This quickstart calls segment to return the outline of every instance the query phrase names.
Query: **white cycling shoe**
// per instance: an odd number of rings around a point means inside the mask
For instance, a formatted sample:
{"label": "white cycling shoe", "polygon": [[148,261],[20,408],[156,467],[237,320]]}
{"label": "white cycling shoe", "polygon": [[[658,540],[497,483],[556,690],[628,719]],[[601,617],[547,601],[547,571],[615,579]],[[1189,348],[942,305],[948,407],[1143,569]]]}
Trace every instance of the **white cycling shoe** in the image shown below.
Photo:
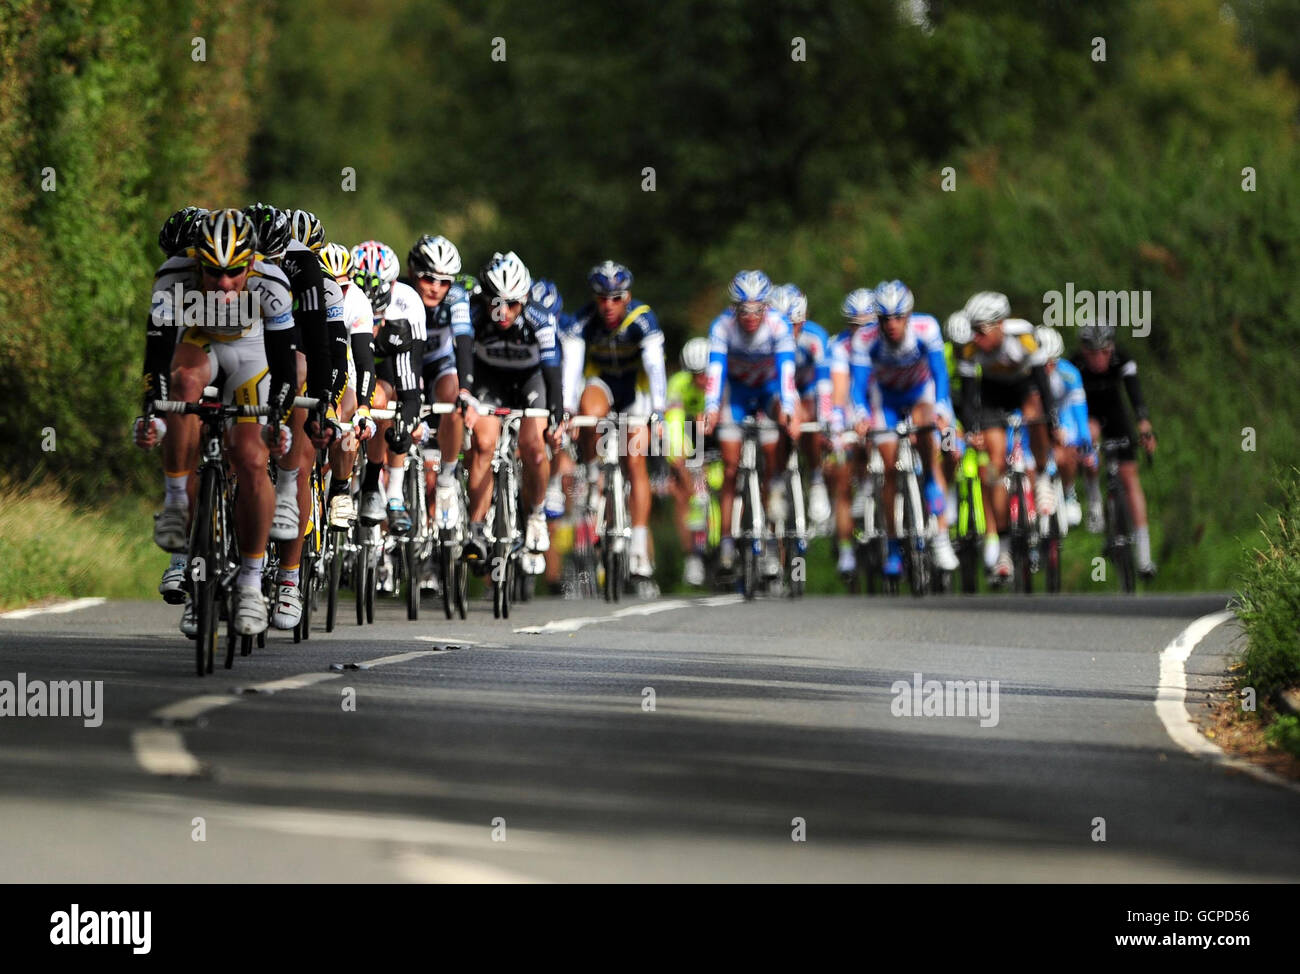
{"label": "white cycling shoe", "polygon": [[690,554],[685,558],[683,573],[684,584],[694,587],[703,586],[705,581],[705,570],[703,561],[698,554]]}
{"label": "white cycling shoe", "polygon": [[566,511],[567,501],[561,477],[557,475],[551,478],[545,495],[544,506],[544,513],[550,519],[556,519],[562,517]]}
{"label": "white cycling shoe", "polygon": [[456,483],[445,484],[440,481],[436,484],[435,493],[436,523],[440,529],[452,530],[459,526],[460,521],[459,498]]}
{"label": "white cycling shoe", "polygon": [[162,511],[155,515],[154,536],[155,543],[164,550],[174,554],[182,554],[186,552],[188,540],[187,535],[188,509],[184,507],[165,507]]}
{"label": "white cycling shoe", "polygon": [[536,553],[546,552],[549,548],[549,538],[544,510],[530,514],[527,522],[525,544],[528,551]]}
{"label": "white cycling shoe", "polygon": [[270,538],[275,541],[292,541],[297,539],[299,528],[299,515],[296,495],[281,495],[277,492],[275,507],[270,532]]}
{"label": "white cycling shoe", "polygon": [[945,532],[940,532],[934,540],[932,547],[934,563],[940,570],[949,572],[958,570],[960,563],[952,548],[950,540]]}
{"label": "white cycling shoe", "polygon": [[235,592],[234,627],[236,634],[243,636],[257,635],[268,628],[268,614],[265,600],[259,587],[238,585]]}
{"label": "white cycling shoe", "polygon": [[846,576],[856,573],[856,559],[854,551],[851,546],[840,549],[837,565],[837,569],[840,574]]}
{"label": "white cycling shoe", "polygon": [[808,512],[809,520],[815,525],[820,525],[829,520],[832,513],[827,490],[824,482],[814,481],[810,487],[808,498]]}
{"label": "white cycling shoe", "polygon": [[632,578],[645,579],[653,578],[653,568],[647,553],[634,551],[630,553],[629,574]]}
{"label": "white cycling shoe", "polygon": [[1045,476],[1040,476],[1035,483],[1035,508],[1040,518],[1049,518],[1056,513],[1056,503],[1057,499],[1055,489],[1051,479]]}
{"label": "white cycling shoe", "polygon": [[301,619],[303,608],[303,599],[301,590],[298,585],[291,581],[281,580],[278,587],[275,609],[271,618],[271,625],[278,630],[290,630],[296,627]]}
{"label": "white cycling shoe", "polygon": [[1081,523],[1083,515],[1081,506],[1077,498],[1067,496],[1066,501],[1065,508],[1067,524],[1070,527],[1076,527]]}
{"label": "white cycling shoe", "polygon": [[159,593],[168,604],[176,605],[186,601],[185,587],[187,564],[184,558],[174,558],[163,574],[158,589]]}
{"label": "white cycling shoe", "polygon": [[355,519],[355,507],[349,494],[341,493],[330,500],[328,519],[331,527],[347,529]]}

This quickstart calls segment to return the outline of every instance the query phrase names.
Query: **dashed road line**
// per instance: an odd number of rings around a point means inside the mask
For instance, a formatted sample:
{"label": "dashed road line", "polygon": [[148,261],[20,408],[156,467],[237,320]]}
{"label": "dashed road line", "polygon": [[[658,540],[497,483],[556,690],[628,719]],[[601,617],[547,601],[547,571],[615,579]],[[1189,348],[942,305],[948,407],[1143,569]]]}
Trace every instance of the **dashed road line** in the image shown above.
{"label": "dashed road line", "polygon": [[57,614],[71,612],[99,605],[107,601],[103,597],[92,597],[78,599],[49,606],[14,610],[0,614],[0,619],[19,620],[42,614]]}
{"label": "dashed road line", "polygon": [[635,616],[647,616],[661,612],[691,607],[705,606],[712,607],[735,604],[744,600],[738,595],[726,595],[692,600],[671,600],[651,602],[626,607],[602,616],[580,616],[550,621],[541,625],[515,628],[513,632],[517,634],[544,634],[576,631],[587,626]]}

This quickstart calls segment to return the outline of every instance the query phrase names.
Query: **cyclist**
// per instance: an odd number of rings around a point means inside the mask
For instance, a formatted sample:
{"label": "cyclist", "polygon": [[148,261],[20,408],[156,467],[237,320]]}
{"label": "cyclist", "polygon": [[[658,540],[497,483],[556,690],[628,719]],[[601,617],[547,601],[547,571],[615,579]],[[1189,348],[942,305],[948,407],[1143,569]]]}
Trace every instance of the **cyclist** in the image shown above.
{"label": "cyclist", "polygon": [[341,438],[330,446],[329,455],[331,475],[327,502],[329,523],[336,528],[349,528],[356,515],[349,488],[358,444],[373,437],[377,425],[369,416],[375,381],[373,346],[373,310],[362,288],[353,283],[351,276],[353,268],[350,250],[338,243],[327,243],[320,252],[321,265],[327,277],[335,281],[343,292],[344,323],[349,337],[348,380],[346,390],[337,412],[340,421],[353,423],[354,438]]}
{"label": "cyclist", "polygon": [[[579,400],[578,414],[604,418],[611,410],[621,413],[650,414],[652,422],[662,416],[666,407],[666,375],[663,333],[649,304],[631,302],[632,273],[623,265],[608,260],[592,268],[587,277],[595,299],[577,312],[572,338],[566,342],[567,369],[588,376]],[[623,462],[631,489],[629,512],[632,527],[629,574],[635,578],[648,580],[653,574],[647,543],[651,498],[650,482],[646,464],[650,432],[646,425],[627,429],[627,450]],[[580,429],[578,440],[590,490],[595,491],[599,470],[596,454],[597,427]]]}
{"label": "cyclist", "polygon": [[[1127,491],[1135,532],[1137,568],[1140,574],[1147,579],[1155,576],[1156,566],[1151,559],[1149,530],[1145,497],[1140,481],[1136,459],[1136,443],[1139,437],[1148,457],[1156,451],[1156,441],[1138,377],[1136,361],[1116,347],[1116,327],[1102,320],[1080,330],[1080,351],[1071,359],[1080,372],[1086,396],[1091,432],[1098,444],[1104,438],[1128,438],[1128,446],[1119,452],[1120,476]],[[1098,479],[1098,470],[1088,470],[1088,529],[1096,534],[1105,529]],[[1137,419],[1138,436],[1134,436],[1133,427],[1122,399],[1121,385],[1126,392]]]}
{"label": "cyclist", "polygon": [[301,209],[286,213],[259,202],[244,210],[259,227],[259,250],[267,261],[281,266],[290,282],[294,303],[299,389],[305,383],[326,404],[309,415],[307,410],[297,409],[292,413],[291,429],[294,439],[292,451],[277,462],[276,505],[270,537],[279,543],[280,562],[271,625],[279,630],[294,629],[302,615],[302,598],[299,581],[301,552],[310,522],[310,483],[316,450],[330,445],[333,430],[325,422],[325,413],[341,400],[347,380],[347,338],[344,323],[343,293],[335,281],[324,274],[317,254],[325,242],[323,228],[315,214]]}
{"label": "cyclist", "polygon": [[[785,315],[791,326],[796,346],[795,384],[799,395],[798,422],[829,422],[832,405],[832,384],[828,351],[829,335],[819,324],[807,320],[807,297],[794,283],[788,283],[773,291],[772,306]],[[831,517],[831,510],[822,468],[822,436],[818,433],[800,435],[798,442],[804,455],[809,474],[808,517],[811,524],[820,527]]]}
{"label": "cyclist", "polygon": [[[143,376],[144,395],[140,417],[135,421],[134,436],[138,447],[149,449],[160,443],[167,430],[168,416],[160,417],[155,414],[153,402],[168,399],[171,363],[175,345],[176,329],[158,323],[152,313],[146,317],[146,340]],[[166,257],[165,268],[174,259],[192,258],[194,234],[198,221],[209,211],[195,206],[186,206],[169,217],[159,232],[158,242]],[[188,599],[185,583],[188,560],[184,550],[184,516],[179,521],[182,533],[180,550],[172,553],[159,585],[159,594],[170,604],[180,604]],[[185,483],[188,477],[181,474],[177,491],[165,490],[165,505],[188,509],[189,501]],[[162,539],[155,532],[155,539],[166,551],[171,549],[161,542],[176,543],[175,536]],[[165,476],[165,487],[171,484],[171,478]]]}
{"label": "cyclist", "polygon": [[[239,417],[229,436],[230,460],[240,487],[236,494],[235,515],[241,563],[236,581],[233,625],[238,635],[254,635],[267,629],[267,609],[261,590],[263,561],[274,507],[274,491],[267,472],[268,456],[283,457],[292,440],[287,425],[296,377],[292,299],[288,278],[273,265],[256,259],[256,234],[251,220],[237,209],[207,212],[198,222],[194,245],[195,257],[175,257],[165,263],[155,280],[151,306],[155,324],[162,329],[184,327],[194,297],[202,299],[202,324],[186,326],[174,350],[168,389],[171,399],[196,403],[205,387],[222,375],[222,402],[272,407],[271,424],[252,417]],[[175,416],[162,442],[168,497],[154,532],[157,540],[171,551],[183,550],[187,543],[188,499],[185,484],[198,463],[198,418]],[[244,292],[256,297],[256,301],[239,301]],[[251,307],[253,316],[245,318],[242,307]]]}
{"label": "cyclist", "polygon": [[472,350],[459,344],[457,366],[462,385],[470,392],[464,420],[473,431],[469,473],[471,531],[465,554],[468,560],[487,566],[486,516],[492,501],[491,463],[502,425],[496,416],[478,414],[481,407],[517,409],[544,408],[550,411],[550,422],[537,418],[525,418],[520,421],[518,442],[523,464],[522,505],[529,512],[525,532],[525,549],[539,555],[550,548],[543,505],[549,474],[548,446],[558,450],[563,423],[561,364],[555,330],[546,314],[527,317],[524,312],[530,297],[532,279],[525,265],[515,253],[495,254],[478,275],[483,292],[471,299],[471,325],[475,334]]}
{"label": "cyclist", "polygon": [[689,435],[687,424],[700,422],[705,412],[709,344],[706,338],[696,337],[688,340],[681,349],[680,358],[682,369],[671,377],[667,383],[665,424],[666,452],[672,473],[671,488],[674,500],[674,518],[685,557],[684,561],[683,580],[687,586],[701,586],[705,580],[703,552],[694,547],[693,533],[688,524],[695,486],[686,466],[686,457],[703,446],[701,439]]}
{"label": "cyclist", "polygon": [[[425,309],[427,342],[423,354],[423,383],[428,403],[456,403],[462,393],[462,386],[458,378],[456,344],[473,342],[470,320],[469,292],[456,280],[462,269],[461,255],[455,245],[445,237],[424,234],[412,245],[407,262],[408,282],[415,288]],[[457,480],[459,448],[463,437],[463,421],[459,411],[442,414],[437,425],[437,439],[442,456],[435,487],[435,510],[441,527],[456,528],[463,516],[458,504]],[[425,457],[426,467],[434,461],[431,455]]]}
{"label": "cyclist", "polygon": [[[373,436],[367,446],[368,463],[361,488],[360,520],[367,525],[385,522],[394,534],[407,534],[412,524],[403,499],[406,454],[410,446],[412,432],[418,423],[421,395],[419,366],[423,361],[423,349],[427,334],[427,317],[424,302],[412,287],[398,280],[399,260],[390,246],[371,239],[353,249],[354,280],[369,297],[376,320],[373,342],[377,383],[373,402],[380,409],[396,403],[398,415],[395,420],[382,420],[377,425],[384,437]],[[380,495],[380,471],[387,467],[387,508]]]}
{"label": "cyclist", "polygon": [[1080,457],[1085,457],[1090,470],[1095,466],[1095,456],[1088,418],[1086,394],[1078,368],[1068,360],[1061,360],[1064,348],[1060,334],[1053,328],[1041,326],[1036,329],[1036,336],[1047,361],[1046,369],[1060,420],[1060,442],[1054,446],[1053,455],[1064,487],[1066,519],[1069,526],[1080,524],[1082,513],[1076,494],[1076,479]]}
{"label": "cyclist", "polygon": [[[933,316],[913,313],[914,295],[900,280],[882,282],[874,289],[878,326],[856,331],[850,349],[855,420],[871,415],[884,468],[892,471],[897,459],[897,435],[890,431],[906,417],[917,425],[936,424],[941,435],[954,421],[940,325]],[[925,483],[926,502],[939,523],[932,545],[935,565],[942,571],[954,571],[960,566],[948,538],[945,513],[945,482],[936,447],[937,436],[923,436],[917,438],[917,448],[929,476]],[[885,518],[889,544],[883,572],[890,576],[902,575],[902,557],[894,518]],[[894,510],[897,483],[892,476],[885,476],[882,499],[885,512]]]}
{"label": "cyclist", "polygon": [[[1030,441],[1037,470],[1046,470],[1048,446],[1055,437],[1056,419],[1042,351],[1038,344],[1032,323],[1012,318],[1007,296],[996,292],[979,292],[969,299],[964,309],[972,330],[971,341],[957,350],[959,374],[962,378],[962,414],[968,445],[988,453],[984,495],[987,523],[997,525],[997,539],[990,534],[985,545],[998,547],[994,573],[997,582],[1009,580],[1013,567],[1007,540],[1009,525],[1009,495],[1003,479],[1007,460],[1005,416],[1019,409],[1030,428]],[[1054,512],[1054,493],[1047,477],[1038,477],[1035,483],[1035,501],[1039,515],[1048,516]],[[991,554],[986,547],[986,563]]]}
{"label": "cyclist", "polygon": [[[722,535],[719,561],[725,571],[734,565],[735,545],[731,533],[733,504],[742,443],[740,425],[746,417],[764,414],[780,423],[793,442],[796,438],[795,341],[787,319],[766,304],[773,288],[769,277],[760,270],[743,270],[734,277],[729,288],[730,306],[713,321],[709,329],[710,359],[708,367],[704,435],[717,433],[725,470],[721,501]],[[759,437],[769,478],[774,479],[782,470],[777,462],[778,429],[763,429]],[[779,562],[775,552],[768,551],[766,575],[780,574]]]}

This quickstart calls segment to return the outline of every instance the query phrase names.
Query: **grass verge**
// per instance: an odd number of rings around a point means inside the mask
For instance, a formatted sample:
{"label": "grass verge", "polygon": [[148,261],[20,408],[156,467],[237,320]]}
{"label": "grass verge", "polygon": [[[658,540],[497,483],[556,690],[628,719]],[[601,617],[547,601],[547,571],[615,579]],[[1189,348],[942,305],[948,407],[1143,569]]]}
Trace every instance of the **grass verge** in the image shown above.
{"label": "grass verge", "polygon": [[56,485],[48,482],[19,484],[0,481],[0,611],[54,599],[93,596],[116,598],[146,598],[155,594],[157,582],[167,558],[152,542],[150,508],[142,498],[125,496],[109,499],[94,507],[81,506]]}

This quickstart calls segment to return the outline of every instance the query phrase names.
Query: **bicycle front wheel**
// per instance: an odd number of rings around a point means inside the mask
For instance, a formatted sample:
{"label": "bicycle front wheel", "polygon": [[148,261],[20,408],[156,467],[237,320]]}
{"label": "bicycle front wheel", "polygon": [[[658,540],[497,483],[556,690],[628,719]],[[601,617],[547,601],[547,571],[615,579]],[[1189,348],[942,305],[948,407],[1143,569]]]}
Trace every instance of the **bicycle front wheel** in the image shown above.
{"label": "bicycle front wheel", "polygon": [[221,537],[221,506],[224,502],[221,490],[221,473],[214,465],[203,470],[191,550],[191,565],[190,576],[193,581],[196,619],[198,628],[195,643],[197,675],[201,676],[211,672],[216,649],[218,626],[218,599],[222,569],[224,541]]}

